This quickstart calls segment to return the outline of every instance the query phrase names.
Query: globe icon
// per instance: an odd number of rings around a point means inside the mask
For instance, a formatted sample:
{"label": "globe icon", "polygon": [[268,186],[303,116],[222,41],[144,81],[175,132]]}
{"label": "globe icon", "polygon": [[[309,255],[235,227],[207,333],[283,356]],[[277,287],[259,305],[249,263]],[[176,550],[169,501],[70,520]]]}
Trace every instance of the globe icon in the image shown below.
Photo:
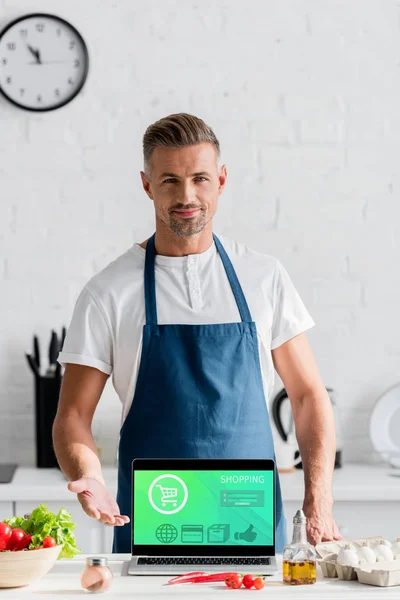
{"label": "globe icon", "polygon": [[156,530],[155,534],[159,542],[164,543],[172,543],[177,539],[178,533],[177,529],[173,525],[169,524],[161,524]]}

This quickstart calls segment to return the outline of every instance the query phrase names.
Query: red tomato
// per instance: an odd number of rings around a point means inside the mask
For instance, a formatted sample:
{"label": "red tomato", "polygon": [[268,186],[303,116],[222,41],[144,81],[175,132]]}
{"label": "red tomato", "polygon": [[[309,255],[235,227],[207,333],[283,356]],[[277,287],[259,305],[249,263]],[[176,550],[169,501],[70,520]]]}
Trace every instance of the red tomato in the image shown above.
{"label": "red tomato", "polygon": [[7,549],[10,538],[12,533],[12,529],[6,523],[0,522],[0,550],[4,550]]}
{"label": "red tomato", "polygon": [[14,549],[16,551],[22,550],[28,547],[32,540],[32,536],[25,533],[25,537],[18,543]]}
{"label": "red tomato", "polygon": [[13,530],[12,528],[11,536],[8,543],[7,550],[18,551],[16,550],[23,549],[19,547],[23,544],[23,540],[25,540],[26,534],[22,529],[18,528],[14,528]]}
{"label": "red tomato", "polygon": [[263,577],[256,577],[254,581],[254,587],[258,590],[259,590],[265,587],[265,581]]}
{"label": "red tomato", "polygon": [[55,538],[51,536],[48,536],[44,538],[43,543],[43,548],[47,548],[56,546],[56,542]]}
{"label": "red tomato", "polygon": [[239,589],[242,585],[243,578],[238,574],[232,574],[225,579],[225,582],[227,586],[233,589]]}
{"label": "red tomato", "polygon": [[254,576],[250,574],[246,574],[243,578],[243,584],[245,588],[250,589],[254,586],[255,577]]}

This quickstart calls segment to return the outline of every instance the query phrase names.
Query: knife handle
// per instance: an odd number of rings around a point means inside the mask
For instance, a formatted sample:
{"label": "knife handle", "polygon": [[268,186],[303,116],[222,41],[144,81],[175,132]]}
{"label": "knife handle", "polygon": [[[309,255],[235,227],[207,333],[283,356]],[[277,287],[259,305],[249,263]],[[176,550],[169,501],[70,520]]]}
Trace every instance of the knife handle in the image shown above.
{"label": "knife handle", "polygon": [[60,345],[60,350],[61,352],[64,344],[64,343],[66,335],[66,327],[63,327],[62,330]]}
{"label": "knife handle", "polygon": [[35,360],[34,359],[30,354],[26,353],[25,353],[28,363],[35,376],[38,378],[40,378],[40,373],[37,365]]}
{"label": "knife handle", "polygon": [[56,332],[52,329],[51,338],[49,349],[49,364],[53,366],[56,362],[58,354],[58,338]]}
{"label": "knife handle", "polygon": [[39,370],[40,368],[40,356],[39,341],[37,336],[35,334],[33,339],[34,351],[34,359]]}

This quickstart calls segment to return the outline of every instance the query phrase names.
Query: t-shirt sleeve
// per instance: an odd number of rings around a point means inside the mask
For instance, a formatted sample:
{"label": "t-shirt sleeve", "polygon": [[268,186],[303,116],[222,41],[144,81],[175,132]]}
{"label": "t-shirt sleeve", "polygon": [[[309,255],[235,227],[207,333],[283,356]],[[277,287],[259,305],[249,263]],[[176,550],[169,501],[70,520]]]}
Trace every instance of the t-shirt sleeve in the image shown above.
{"label": "t-shirt sleeve", "polygon": [[78,364],[96,368],[107,374],[111,374],[113,369],[113,354],[112,331],[106,315],[99,301],[86,284],[78,297],[62,350],[58,357],[58,362],[64,366],[68,363]]}
{"label": "t-shirt sleeve", "polygon": [[278,260],[277,265],[274,292],[274,305],[271,344],[271,351],[284,343],[315,325],[286,270]]}

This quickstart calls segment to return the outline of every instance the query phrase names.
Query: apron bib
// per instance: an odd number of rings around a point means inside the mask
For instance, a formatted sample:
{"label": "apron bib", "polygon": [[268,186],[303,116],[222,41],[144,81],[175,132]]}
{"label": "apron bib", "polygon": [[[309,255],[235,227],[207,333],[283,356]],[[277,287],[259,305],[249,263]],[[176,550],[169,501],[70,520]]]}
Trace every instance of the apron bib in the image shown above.
{"label": "apron bib", "polygon": [[[252,320],[246,300],[232,264],[220,241],[214,234],[214,242],[225,269],[242,321],[235,323],[196,325],[175,324],[159,326],[157,319],[155,279],[155,233],[147,242],[145,265],[145,297],[146,323],[143,328],[143,345],[135,393],[131,407],[120,432],[118,470],[118,489],[117,500],[121,513],[131,518],[131,463],[134,458],[275,458],[272,434],[262,381],[256,327]],[[281,552],[286,542],[286,521],[284,516],[279,478],[276,472],[276,551]],[[113,553],[131,553],[131,523],[114,528]]]}

